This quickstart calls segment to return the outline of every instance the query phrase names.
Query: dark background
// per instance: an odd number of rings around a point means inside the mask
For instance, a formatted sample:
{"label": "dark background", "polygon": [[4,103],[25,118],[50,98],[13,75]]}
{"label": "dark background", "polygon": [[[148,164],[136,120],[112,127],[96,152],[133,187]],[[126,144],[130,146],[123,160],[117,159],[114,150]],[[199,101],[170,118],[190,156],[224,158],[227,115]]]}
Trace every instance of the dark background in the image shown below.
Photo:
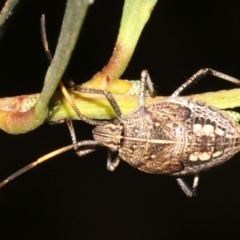
{"label": "dark background", "polygon": [[[113,173],[106,170],[106,150],[104,149],[79,159],[72,151],[61,155],[52,160],[37,167],[0,189],[0,240],[19,239],[49,240],[62,239],[74,240],[79,239],[193,239],[240,239],[240,155],[238,154],[227,163],[212,170],[201,174],[197,196],[191,199],[185,196],[172,177],[147,174],[136,170],[123,161]],[[123,77],[130,79],[138,79],[142,69],[148,69],[159,94],[168,95],[200,68],[210,67],[230,75],[240,78],[240,4],[238,0],[226,1],[209,0],[198,1],[160,0],[144,30],[132,59]],[[55,49],[66,1],[58,0],[25,0],[18,9],[0,42],[0,97],[10,96],[40,92],[48,65],[42,46],[40,32],[40,15],[46,13],[48,36],[51,48]],[[88,79],[106,64],[111,54],[116,39],[123,5],[123,1],[103,0],[96,0],[89,10],[78,44],[68,68],[68,72],[77,83],[82,83]],[[27,134],[12,136],[0,131],[0,180],[48,152],[69,144],[71,140],[66,125],[51,126],[46,124]],[[212,77],[207,77],[189,89],[186,93],[195,93],[234,88],[234,85]],[[92,127],[78,121],[75,125],[79,140],[92,139],[91,132]]]}

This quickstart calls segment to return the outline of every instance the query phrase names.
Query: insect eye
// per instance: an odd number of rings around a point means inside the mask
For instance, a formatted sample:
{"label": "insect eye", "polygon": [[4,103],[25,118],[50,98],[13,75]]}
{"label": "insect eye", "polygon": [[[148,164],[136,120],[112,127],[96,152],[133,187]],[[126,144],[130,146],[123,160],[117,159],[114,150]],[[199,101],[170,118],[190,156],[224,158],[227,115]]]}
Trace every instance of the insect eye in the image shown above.
{"label": "insect eye", "polygon": [[112,123],[115,125],[118,125],[120,122],[120,120],[116,118],[117,119],[114,119]]}

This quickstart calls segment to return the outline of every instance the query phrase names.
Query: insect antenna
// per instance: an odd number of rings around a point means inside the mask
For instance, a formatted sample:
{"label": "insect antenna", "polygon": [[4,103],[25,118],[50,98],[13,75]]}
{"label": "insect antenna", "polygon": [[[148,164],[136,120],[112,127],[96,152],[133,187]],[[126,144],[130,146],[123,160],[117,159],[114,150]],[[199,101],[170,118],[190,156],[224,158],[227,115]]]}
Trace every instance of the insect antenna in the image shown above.
{"label": "insect antenna", "polygon": [[[93,120],[83,115],[80,111],[76,105],[74,101],[69,94],[66,88],[61,80],[60,79],[59,86],[59,87],[65,97],[77,115],[80,119],[92,125],[101,125],[106,124],[102,121]],[[48,44],[46,32],[46,24],[45,15],[43,14],[41,18],[41,30],[42,40],[45,52],[48,59],[50,63],[52,62],[53,58]],[[75,87],[76,85],[73,81],[66,77],[66,73],[63,77],[63,79],[67,82],[68,82],[71,87]]]}
{"label": "insect antenna", "polygon": [[[46,161],[49,160],[54,157],[65,152],[75,148],[75,144],[71,144],[71,145],[66,146],[51,152],[39,158],[35,161],[22,168],[6,178],[6,179],[1,182],[0,183],[0,188],[2,187],[11,181],[24,173],[29,170]],[[97,142],[93,140],[87,140],[85,141],[77,142],[76,144],[78,148],[78,149],[82,147],[84,149],[78,152],[80,152],[79,156],[83,156],[96,150],[94,149],[99,145],[98,142]]]}

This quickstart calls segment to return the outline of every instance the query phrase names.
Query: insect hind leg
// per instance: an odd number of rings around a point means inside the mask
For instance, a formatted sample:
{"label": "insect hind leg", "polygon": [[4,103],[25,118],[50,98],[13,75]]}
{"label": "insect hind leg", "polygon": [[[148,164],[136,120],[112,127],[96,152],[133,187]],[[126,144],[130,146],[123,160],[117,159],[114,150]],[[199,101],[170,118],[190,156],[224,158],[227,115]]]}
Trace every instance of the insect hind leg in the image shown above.
{"label": "insect hind leg", "polygon": [[203,68],[205,69],[201,69],[197,72],[184,83],[176,90],[174,92],[171,96],[173,99],[173,97],[177,97],[180,93],[192,84],[196,82],[204,77],[209,74],[217,77],[230,82],[234,83],[238,85],[240,85],[240,80],[225,74],[220,72],[213,69],[207,68]]}
{"label": "insect hind leg", "polygon": [[196,195],[196,190],[198,185],[199,179],[199,174],[196,174],[194,177],[192,188],[190,188],[190,186],[186,183],[184,179],[180,178],[177,178],[176,180],[182,190],[188,197],[192,197]]}

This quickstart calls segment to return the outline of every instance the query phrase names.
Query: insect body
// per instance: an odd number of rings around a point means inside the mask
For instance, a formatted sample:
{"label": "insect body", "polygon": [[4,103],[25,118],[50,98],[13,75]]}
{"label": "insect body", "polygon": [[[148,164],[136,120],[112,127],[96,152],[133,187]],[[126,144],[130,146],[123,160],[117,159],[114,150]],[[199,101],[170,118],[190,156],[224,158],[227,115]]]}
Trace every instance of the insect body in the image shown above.
{"label": "insect body", "polygon": [[[174,92],[172,96],[163,102],[153,103],[146,107],[144,106],[143,93],[139,98],[140,108],[136,110],[127,116],[120,119],[114,123],[98,126],[93,131],[94,139],[102,145],[106,146],[113,152],[119,152],[117,157],[111,164],[111,159],[108,160],[108,170],[114,170],[121,158],[137,169],[150,173],[165,174],[175,176],[181,176],[195,174],[195,177],[192,189],[191,190],[182,178],[177,178],[177,181],[185,193],[189,196],[195,195],[198,182],[198,175],[200,171],[209,169],[223,163],[230,158],[240,150],[240,131],[236,124],[223,112],[212,106],[200,101],[189,98],[175,97],[188,85],[209,73],[222,78],[239,84],[239,80],[235,79],[211,69],[203,69],[198,72],[183,85]],[[143,71],[142,76],[143,88],[141,92],[144,93],[145,79],[148,79],[147,72]],[[152,89],[151,82],[148,81],[151,90]]]}
{"label": "insect body", "polygon": [[[155,103],[143,108],[135,111],[124,119],[117,125],[109,124],[104,126],[96,127],[93,133],[95,140],[115,151],[119,151],[119,157],[134,167],[149,173],[164,174],[175,176],[182,176],[192,174],[198,174],[201,170],[206,170],[223,163],[240,150],[240,133],[236,126],[225,114],[214,107],[206,104],[200,101],[186,98],[171,98],[163,102]],[[187,185],[183,182],[183,190],[191,197],[195,192],[190,190]],[[183,179],[178,179],[179,183],[182,183]]]}
{"label": "insect body", "polygon": [[[147,71],[143,71],[141,77],[141,88],[139,96],[139,108],[128,115],[124,117],[117,103],[111,94],[107,91],[92,89],[84,89],[78,86],[75,89],[81,92],[88,93],[104,94],[108,100],[116,114],[117,118],[112,122],[91,120],[84,116],[79,111],[79,117],[86,122],[97,126],[93,130],[94,141],[88,141],[76,142],[76,138],[73,137],[73,145],[63,148],[48,155],[20,170],[1,183],[0,187],[25,171],[30,169],[39,163],[46,160],[55,155],[73,148],[76,150],[79,156],[85,155],[93,151],[99,146],[104,146],[109,149],[108,153],[107,168],[112,171],[116,168],[121,159],[138,169],[148,173],[163,174],[177,177],[177,182],[185,193],[190,197],[195,195],[199,177],[199,172],[206,170],[223,163],[240,150],[240,130],[236,124],[223,112],[212,106],[201,101],[183,97],[178,97],[179,93],[192,83],[203,77],[207,74],[211,74],[218,77],[235,83],[240,84],[239,80],[211,69],[202,69],[195,74],[179,88],[166,100],[161,102],[153,103],[147,106],[144,105],[144,95],[147,85],[151,96],[155,95],[150,78]],[[190,174],[195,175],[192,188],[189,187],[181,177]],[[74,129],[70,127],[71,136],[75,135]]]}
{"label": "insect body", "polygon": [[146,172],[160,174],[166,174],[178,176],[189,174],[194,174],[222,163],[232,157],[240,148],[240,133],[233,122],[224,114],[217,109],[200,101],[184,98],[174,98],[158,103],[154,103],[146,107],[138,109],[118,123],[117,125],[112,124],[96,127],[92,133],[96,141],[108,147],[110,150],[119,152],[119,157],[127,162],[134,167]]}

